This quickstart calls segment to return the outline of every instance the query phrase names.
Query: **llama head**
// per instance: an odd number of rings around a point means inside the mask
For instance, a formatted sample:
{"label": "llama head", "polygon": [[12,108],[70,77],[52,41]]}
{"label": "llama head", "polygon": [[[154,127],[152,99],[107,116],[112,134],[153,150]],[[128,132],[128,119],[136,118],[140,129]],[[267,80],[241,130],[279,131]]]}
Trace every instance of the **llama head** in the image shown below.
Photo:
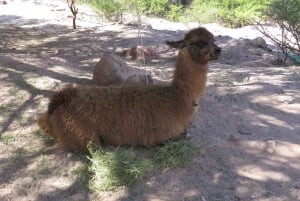
{"label": "llama head", "polygon": [[213,34],[211,33],[206,29],[202,27],[199,28],[193,29],[187,33],[185,35],[184,39],[177,41],[166,41],[166,44],[170,46],[171,47],[181,49],[187,48],[187,50],[190,56],[193,61],[200,64],[204,64],[212,60],[217,60],[221,53],[221,48],[217,46],[214,42],[215,42]]}

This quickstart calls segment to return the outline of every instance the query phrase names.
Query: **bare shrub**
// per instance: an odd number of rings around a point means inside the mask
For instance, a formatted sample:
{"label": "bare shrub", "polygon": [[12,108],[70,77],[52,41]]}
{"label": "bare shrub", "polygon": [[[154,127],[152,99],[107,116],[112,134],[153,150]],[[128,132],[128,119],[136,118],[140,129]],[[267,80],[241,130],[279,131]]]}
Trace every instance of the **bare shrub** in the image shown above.
{"label": "bare shrub", "polygon": [[73,18],[72,20],[73,24],[73,29],[76,29],[77,28],[76,23],[76,19],[78,11],[78,9],[75,4],[75,0],[67,0],[68,6],[69,7],[71,12],[72,12]]}
{"label": "bare shrub", "polygon": [[284,55],[284,58],[282,59],[278,57],[277,59],[282,61],[284,65],[290,53],[300,54],[300,5],[299,0],[273,0],[270,4],[264,11],[266,18],[265,20],[269,20],[273,24],[274,24],[280,28],[281,32],[279,36],[276,35],[270,31],[261,23],[257,21],[257,27],[260,32],[278,46]]}

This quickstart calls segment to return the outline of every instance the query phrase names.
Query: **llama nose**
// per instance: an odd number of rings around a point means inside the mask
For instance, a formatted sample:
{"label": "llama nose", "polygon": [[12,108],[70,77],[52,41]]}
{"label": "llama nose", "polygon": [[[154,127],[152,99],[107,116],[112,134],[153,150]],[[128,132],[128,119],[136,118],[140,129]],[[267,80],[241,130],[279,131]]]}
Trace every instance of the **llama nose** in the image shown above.
{"label": "llama nose", "polygon": [[216,47],[215,52],[216,54],[220,54],[221,52],[221,48],[220,47]]}

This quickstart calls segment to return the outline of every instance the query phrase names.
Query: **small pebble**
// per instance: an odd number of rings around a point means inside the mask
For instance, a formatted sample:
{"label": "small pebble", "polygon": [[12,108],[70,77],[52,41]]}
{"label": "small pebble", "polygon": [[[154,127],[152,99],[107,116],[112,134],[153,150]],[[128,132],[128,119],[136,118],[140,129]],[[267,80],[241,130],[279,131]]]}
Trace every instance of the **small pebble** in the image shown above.
{"label": "small pebble", "polygon": [[40,53],[40,57],[44,59],[49,59],[50,57],[50,55],[45,51],[41,51]]}
{"label": "small pebble", "polygon": [[227,140],[237,144],[238,142],[239,144],[240,139],[239,141],[239,137],[238,139],[237,137],[233,135],[229,135],[229,138],[228,136]]}

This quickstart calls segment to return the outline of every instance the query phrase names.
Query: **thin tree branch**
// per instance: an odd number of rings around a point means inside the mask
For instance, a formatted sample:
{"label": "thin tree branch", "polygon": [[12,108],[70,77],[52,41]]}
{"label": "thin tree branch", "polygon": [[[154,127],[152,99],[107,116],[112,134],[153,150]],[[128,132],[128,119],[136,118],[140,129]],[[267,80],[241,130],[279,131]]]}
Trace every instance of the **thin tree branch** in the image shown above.
{"label": "thin tree branch", "polygon": [[76,23],[76,18],[78,11],[78,9],[75,4],[75,0],[67,0],[68,6],[69,7],[71,12],[73,15],[73,21],[72,19],[73,23],[73,29],[76,29],[77,28]]}

